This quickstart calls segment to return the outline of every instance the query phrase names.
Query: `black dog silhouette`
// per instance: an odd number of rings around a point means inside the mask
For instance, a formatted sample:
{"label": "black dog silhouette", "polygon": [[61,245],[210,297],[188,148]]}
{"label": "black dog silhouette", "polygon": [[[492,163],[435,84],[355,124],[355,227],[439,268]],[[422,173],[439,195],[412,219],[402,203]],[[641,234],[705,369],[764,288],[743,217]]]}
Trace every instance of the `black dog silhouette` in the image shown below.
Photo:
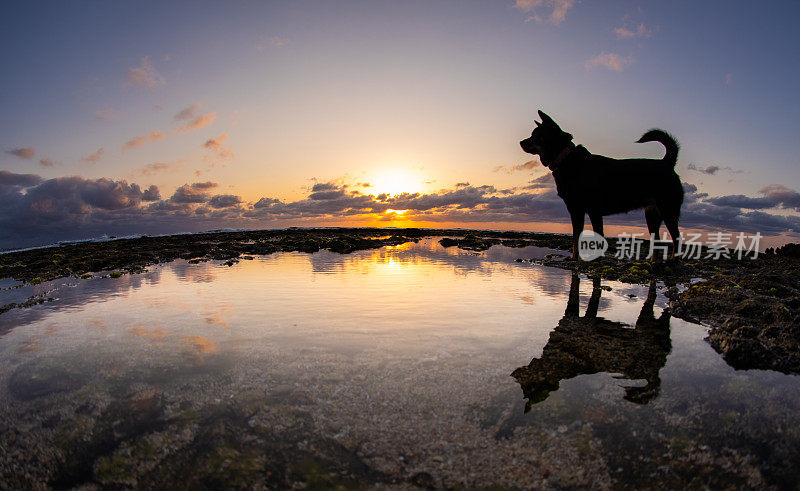
{"label": "black dog silhouette", "polygon": [[584,318],[579,316],[579,295],[580,277],[573,273],[567,306],[564,316],[552,332],[540,358],[534,358],[528,366],[518,368],[511,374],[520,385],[527,401],[525,411],[529,411],[532,405],[545,400],[550,393],[557,390],[561,381],[573,378],[579,375],[603,372],[619,374],[619,378],[647,381],[644,387],[625,387],[625,400],[644,405],[656,397],[661,389],[659,373],[665,364],[671,349],[669,322],[670,314],[665,311],[659,318],[655,318],[653,310],[656,297],[655,280],[651,281],[647,297],[634,327],[597,317],[598,306],[601,294],[601,287],[599,278],[593,280],[593,289]]}
{"label": "black dog silhouette", "polygon": [[572,142],[573,136],[563,130],[545,113],[537,111],[543,122],[538,122],[530,137],[519,143],[525,152],[539,156],[543,165],[552,171],[559,196],[564,200],[571,218],[573,229],[573,259],[578,257],[578,238],[584,227],[585,214],[589,214],[593,230],[603,236],[603,217],[643,208],[649,232],[658,238],[660,224],[664,222],[673,240],[673,257],[678,247],[679,236],[678,221],[684,196],[683,186],[675,170],[679,148],[677,141],[665,131],[657,129],[649,130],[639,139],[638,143],[657,141],[667,147],[664,159],[615,159],[591,153],[582,146],[577,146]]}

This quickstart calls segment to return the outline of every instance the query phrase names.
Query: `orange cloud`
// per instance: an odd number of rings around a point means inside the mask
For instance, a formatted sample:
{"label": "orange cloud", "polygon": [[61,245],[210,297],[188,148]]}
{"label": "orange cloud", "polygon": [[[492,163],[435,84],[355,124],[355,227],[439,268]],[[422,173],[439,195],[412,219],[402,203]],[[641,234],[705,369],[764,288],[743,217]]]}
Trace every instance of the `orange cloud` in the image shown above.
{"label": "orange cloud", "polygon": [[632,63],[632,58],[623,56],[613,53],[602,53],[587,61],[585,65],[587,69],[597,66],[602,66],[611,70],[617,71],[621,71],[628,65]]}
{"label": "orange cloud", "polygon": [[164,138],[166,135],[159,130],[155,130],[149,134],[134,138],[130,140],[123,145],[122,149],[123,153],[131,148],[139,147],[146,142],[156,141]]}
{"label": "orange cloud", "polygon": [[213,123],[216,118],[216,113],[212,112],[204,115],[199,116],[190,122],[185,124],[174,132],[188,132],[196,130],[204,127]]}
{"label": "orange cloud", "polygon": [[12,149],[6,153],[25,159],[32,159],[36,150],[32,147],[23,147],[21,148]]}
{"label": "orange cloud", "polygon": [[96,152],[80,160],[87,163],[93,163],[91,164],[98,162],[101,158],[104,152],[104,148],[99,148]]}
{"label": "orange cloud", "polygon": [[639,37],[647,38],[652,35],[652,30],[648,28],[642,22],[639,25],[632,29],[624,27],[619,27],[614,29],[614,33],[615,33],[618,39],[622,39],[641,38]]}
{"label": "orange cloud", "polygon": [[215,150],[219,149],[222,145],[222,143],[226,141],[228,137],[227,132],[218,137],[210,139],[205,142],[204,147],[211,150]]}
{"label": "orange cloud", "polygon": [[535,13],[536,9],[543,7],[552,9],[548,21],[553,24],[559,24],[565,20],[567,12],[574,6],[576,0],[516,0],[514,7],[523,12],[528,13],[533,13],[526,19],[526,23],[532,20],[539,22],[543,21],[542,17]]}
{"label": "orange cloud", "polygon": [[178,167],[184,164],[187,159],[183,159],[176,162],[156,162],[148,164],[139,169],[138,173],[142,175],[149,175],[156,174],[161,172],[165,172]]}
{"label": "orange cloud", "polygon": [[[169,136],[179,133],[187,133],[204,127],[213,123],[217,116],[215,112],[196,117],[176,130],[166,134],[159,130],[156,130],[146,135],[136,137],[128,141],[123,145],[122,150],[124,152],[132,148],[138,147],[147,142],[157,141]],[[191,118],[200,106],[196,104],[180,111],[175,117],[176,120]]]}
{"label": "orange cloud", "polygon": [[229,160],[235,156],[230,146],[224,146],[223,144],[228,138],[227,132],[218,137],[209,139],[203,144],[204,147],[217,155],[220,159]]}
{"label": "orange cloud", "polygon": [[140,66],[128,68],[126,76],[126,86],[134,86],[147,89],[152,89],[165,83],[164,79],[155,69],[148,56],[144,56],[140,61]]}

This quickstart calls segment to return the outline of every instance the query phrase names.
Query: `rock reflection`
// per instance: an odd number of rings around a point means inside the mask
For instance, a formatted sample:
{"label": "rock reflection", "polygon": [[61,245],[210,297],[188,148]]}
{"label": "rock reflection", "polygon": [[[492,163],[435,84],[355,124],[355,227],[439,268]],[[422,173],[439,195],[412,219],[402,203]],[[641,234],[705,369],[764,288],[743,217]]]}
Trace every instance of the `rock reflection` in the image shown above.
{"label": "rock reflection", "polygon": [[656,298],[655,280],[651,281],[646,299],[634,327],[618,322],[610,321],[597,316],[602,289],[599,278],[593,280],[593,288],[584,317],[579,317],[580,291],[580,277],[573,273],[565,315],[552,332],[540,358],[534,358],[528,366],[518,368],[511,374],[520,385],[527,400],[525,411],[529,411],[534,404],[544,401],[550,393],[557,390],[561,381],[573,378],[579,375],[604,372],[613,374],[622,379],[647,381],[645,386],[625,386],[625,400],[645,405],[659,395],[660,388],[660,371],[664,366],[671,349],[669,322],[671,316],[665,311],[656,319],[653,309]]}

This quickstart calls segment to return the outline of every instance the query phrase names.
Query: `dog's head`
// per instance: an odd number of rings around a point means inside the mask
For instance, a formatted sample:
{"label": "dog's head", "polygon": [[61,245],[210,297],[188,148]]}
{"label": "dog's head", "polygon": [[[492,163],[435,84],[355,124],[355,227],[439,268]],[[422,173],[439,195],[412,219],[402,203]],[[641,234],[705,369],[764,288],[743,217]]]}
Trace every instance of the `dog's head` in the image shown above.
{"label": "dog's head", "polygon": [[520,142],[522,149],[526,152],[535,155],[539,155],[544,166],[549,167],[550,164],[567,145],[569,145],[573,138],[571,134],[564,131],[556,124],[554,120],[540,110],[539,109],[538,113],[543,122],[535,121],[536,127],[533,131],[530,137]]}

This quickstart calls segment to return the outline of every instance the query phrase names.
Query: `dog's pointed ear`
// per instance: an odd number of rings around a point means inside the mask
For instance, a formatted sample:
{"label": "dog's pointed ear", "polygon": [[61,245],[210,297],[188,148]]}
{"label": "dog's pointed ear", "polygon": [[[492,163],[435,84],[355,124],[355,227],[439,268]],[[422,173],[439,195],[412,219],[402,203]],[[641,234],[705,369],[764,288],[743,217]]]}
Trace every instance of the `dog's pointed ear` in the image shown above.
{"label": "dog's pointed ear", "polygon": [[558,125],[555,122],[555,121],[542,111],[538,109],[538,113],[544,125],[552,126],[560,129]]}

